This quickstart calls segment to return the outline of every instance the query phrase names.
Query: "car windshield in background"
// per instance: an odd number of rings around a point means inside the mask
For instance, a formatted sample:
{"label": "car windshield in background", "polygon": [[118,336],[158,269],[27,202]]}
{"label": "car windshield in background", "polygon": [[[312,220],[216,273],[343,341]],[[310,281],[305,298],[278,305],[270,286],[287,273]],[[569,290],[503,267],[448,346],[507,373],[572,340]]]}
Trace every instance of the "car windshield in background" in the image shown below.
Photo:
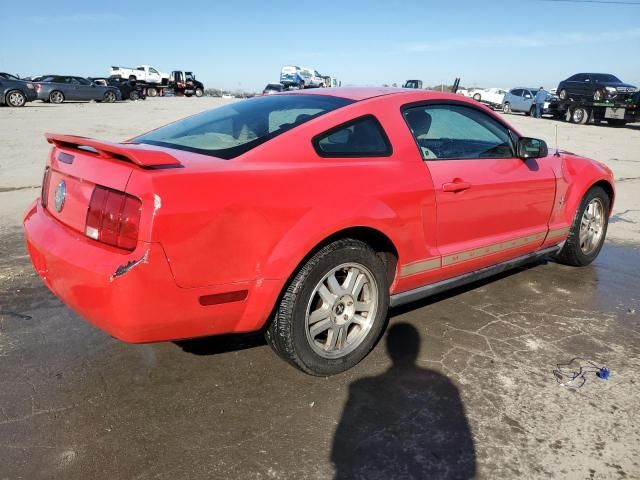
{"label": "car windshield in background", "polygon": [[297,94],[269,96],[245,100],[234,103],[190,117],[135,138],[132,142],[166,147],[230,159],[240,155],[290,129],[323,114],[354,102],[352,100],[330,96]]}
{"label": "car windshield in background", "polygon": [[594,81],[601,82],[612,82],[621,83],[621,82],[618,78],[613,75],[607,74],[594,74],[592,76],[594,80]]}
{"label": "car windshield in background", "polygon": [[6,73],[0,73],[0,78],[4,78],[8,80],[20,80],[19,78],[13,75]]}

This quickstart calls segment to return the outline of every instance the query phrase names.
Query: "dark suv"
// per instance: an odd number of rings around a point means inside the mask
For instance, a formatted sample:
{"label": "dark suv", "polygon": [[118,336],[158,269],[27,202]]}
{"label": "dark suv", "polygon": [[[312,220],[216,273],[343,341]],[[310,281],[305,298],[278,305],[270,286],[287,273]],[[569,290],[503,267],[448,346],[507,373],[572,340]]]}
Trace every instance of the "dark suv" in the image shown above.
{"label": "dark suv", "polygon": [[592,99],[595,101],[601,101],[609,99],[623,98],[628,94],[636,93],[638,90],[635,86],[624,83],[615,76],[610,74],[594,73],[580,73],[574,75],[563,81],[558,85],[557,92],[561,100],[566,100],[570,98],[579,99]]}
{"label": "dark suv", "polygon": [[37,96],[37,94],[33,83],[24,81],[13,75],[0,72],[0,105],[5,104],[14,107],[22,107],[28,102],[35,100]]}

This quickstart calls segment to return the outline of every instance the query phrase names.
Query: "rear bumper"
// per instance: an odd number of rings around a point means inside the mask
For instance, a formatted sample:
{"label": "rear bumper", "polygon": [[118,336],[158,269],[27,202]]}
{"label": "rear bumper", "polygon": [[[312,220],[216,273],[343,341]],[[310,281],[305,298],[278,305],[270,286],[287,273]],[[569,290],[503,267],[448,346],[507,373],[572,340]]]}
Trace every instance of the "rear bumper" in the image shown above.
{"label": "rear bumper", "polygon": [[[134,252],[123,254],[116,250],[102,245],[64,226],[48,214],[37,201],[33,203],[23,220],[27,247],[35,269],[49,289],[74,311],[94,325],[120,340],[135,343],[164,341],[235,332],[246,332],[260,329],[268,317],[280,287],[279,282],[266,280],[232,283],[207,287],[185,289],[177,286],[162,246],[157,243],[140,242]],[[247,294],[244,300],[212,305],[202,305],[200,297],[247,290]]]}

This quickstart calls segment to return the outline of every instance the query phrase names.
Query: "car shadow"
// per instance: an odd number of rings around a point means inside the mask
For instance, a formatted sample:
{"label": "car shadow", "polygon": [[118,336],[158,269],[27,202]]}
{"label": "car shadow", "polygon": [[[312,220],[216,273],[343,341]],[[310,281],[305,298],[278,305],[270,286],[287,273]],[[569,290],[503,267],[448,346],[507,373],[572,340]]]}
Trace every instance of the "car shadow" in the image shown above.
{"label": "car shadow", "polygon": [[184,352],[200,356],[215,355],[234,351],[238,351],[266,345],[263,331],[244,334],[230,334],[175,341],[174,343],[181,348]]}
{"label": "car shadow", "polygon": [[349,396],[334,437],[331,458],[336,470],[335,480],[358,479],[472,479],[476,472],[476,455],[473,439],[458,389],[444,374],[415,365],[420,349],[420,337],[415,327],[405,322],[391,325],[386,335],[387,352],[393,363],[388,370],[380,375],[357,380],[349,386]]}

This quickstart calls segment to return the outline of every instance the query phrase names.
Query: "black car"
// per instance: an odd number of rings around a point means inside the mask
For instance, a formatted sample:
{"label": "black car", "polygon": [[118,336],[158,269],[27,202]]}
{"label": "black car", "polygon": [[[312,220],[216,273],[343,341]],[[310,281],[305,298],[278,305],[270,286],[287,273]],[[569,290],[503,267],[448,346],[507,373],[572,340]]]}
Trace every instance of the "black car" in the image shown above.
{"label": "black car", "polygon": [[283,84],[278,83],[276,84],[267,84],[263,91],[263,95],[268,95],[276,93],[279,93],[285,90],[285,88]]}
{"label": "black car", "polygon": [[6,73],[0,72],[0,105],[8,105],[14,107],[22,107],[28,102],[35,100],[38,96],[33,83],[21,80],[16,76]]}
{"label": "black car", "polygon": [[594,73],[578,73],[561,82],[558,86],[557,91],[561,100],[574,99],[592,99],[595,101],[612,100],[622,98],[639,90],[634,86],[623,82],[615,76],[610,74]]}
{"label": "black car", "polygon": [[122,78],[108,77],[89,77],[88,79],[97,85],[115,87],[119,89],[123,100],[127,99],[134,100],[146,99],[146,95],[143,88],[137,84],[137,82]]}

